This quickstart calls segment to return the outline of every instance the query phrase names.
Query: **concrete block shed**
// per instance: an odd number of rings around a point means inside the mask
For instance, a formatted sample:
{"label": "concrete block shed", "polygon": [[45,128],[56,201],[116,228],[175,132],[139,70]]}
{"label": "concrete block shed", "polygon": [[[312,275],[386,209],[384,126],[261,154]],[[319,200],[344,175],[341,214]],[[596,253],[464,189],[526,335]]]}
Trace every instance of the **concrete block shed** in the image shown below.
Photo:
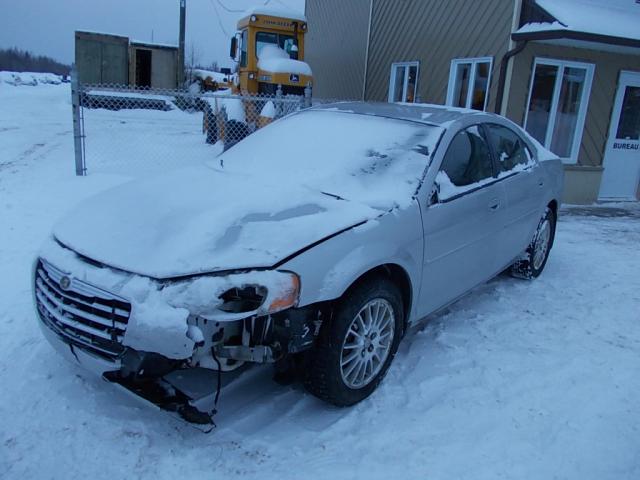
{"label": "concrete block shed", "polygon": [[306,56],[315,74],[314,91],[317,96],[396,102],[425,102],[490,111],[504,115],[520,125],[565,162],[564,202],[586,204],[601,200],[638,200],[640,196],[640,0],[399,0],[306,0],[309,29]]}
{"label": "concrete block shed", "polygon": [[101,33],[77,31],[75,35],[75,62],[80,82],[86,84],[109,84],[129,86],[168,89],[175,89],[178,84],[178,46],[144,42],[132,41],[127,37]]}

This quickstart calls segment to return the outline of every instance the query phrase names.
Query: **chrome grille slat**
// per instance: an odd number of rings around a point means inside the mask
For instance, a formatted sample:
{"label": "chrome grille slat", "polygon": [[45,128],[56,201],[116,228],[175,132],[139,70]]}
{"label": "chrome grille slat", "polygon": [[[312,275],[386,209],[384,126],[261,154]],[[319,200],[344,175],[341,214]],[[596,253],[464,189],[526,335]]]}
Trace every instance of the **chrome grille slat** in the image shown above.
{"label": "chrome grille slat", "polygon": [[83,331],[92,335],[100,337],[106,340],[112,340],[112,336],[108,333],[102,330],[97,329],[79,321],[69,318],[57,310],[54,304],[49,301],[41,292],[37,292],[36,295],[39,301],[47,307],[47,312],[59,322],[65,325],[80,331]]}
{"label": "chrome grille slat", "polygon": [[91,322],[99,324],[109,328],[119,330],[122,334],[126,328],[126,324],[119,322],[112,322],[104,318],[73,307],[73,306],[64,304],[61,300],[45,288],[42,281],[38,279],[39,292],[44,293],[45,296],[59,309],[72,314],[75,316],[90,320]]}
{"label": "chrome grille slat", "polygon": [[41,271],[38,271],[39,280],[43,281],[49,289],[53,290],[57,295],[72,303],[77,304],[84,305],[85,307],[104,312],[104,318],[108,319],[115,318],[118,323],[126,324],[129,316],[129,312],[118,308],[108,308],[107,306],[101,305],[96,302],[91,303],[69,295],[64,292],[60,287],[53,283],[51,279],[47,278],[45,273]]}
{"label": "chrome grille slat", "polygon": [[[114,300],[127,303],[126,299],[112,293],[79,280],[73,279],[72,290],[81,289],[78,293],[86,292],[85,296],[94,296],[106,300]],[[55,282],[59,284],[60,280],[63,276],[69,276],[69,273],[64,272],[45,261],[41,259],[41,265],[46,272]]]}
{"label": "chrome grille slat", "polygon": [[[88,352],[112,360],[117,359],[125,350],[122,342],[132,308],[126,299],[80,280],[73,278],[56,267],[41,259],[37,267],[34,287],[39,311],[42,322],[71,344],[84,349]],[[60,280],[66,276],[72,280],[64,290],[60,285]]]}
{"label": "chrome grille slat", "polygon": [[[64,336],[69,340],[76,345],[80,344],[84,348],[88,348],[96,351],[105,356],[112,357],[117,356],[122,348],[120,348],[116,351],[109,349],[99,345],[88,336],[84,335],[80,332],[65,329],[54,323],[50,327],[57,333]],[[42,315],[48,315],[48,312],[42,304],[39,304],[39,310]]]}

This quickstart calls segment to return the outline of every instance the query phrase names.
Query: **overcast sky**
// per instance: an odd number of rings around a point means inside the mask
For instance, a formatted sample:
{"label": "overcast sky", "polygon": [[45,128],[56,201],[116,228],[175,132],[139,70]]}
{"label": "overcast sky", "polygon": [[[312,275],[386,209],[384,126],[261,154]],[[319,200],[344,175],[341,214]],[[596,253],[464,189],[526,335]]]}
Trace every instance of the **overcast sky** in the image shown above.
{"label": "overcast sky", "polygon": [[[177,44],[179,25],[179,0],[0,0],[0,48],[16,47],[52,57],[65,63],[74,62],[74,30],[88,30],[123,35],[135,40],[152,41],[163,43]],[[231,61],[228,57],[229,47],[229,38],[235,31],[236,22],[241,14],[235,11],[243,11],[252,6],[267,3],[271,6],[280,8],[284,5],[303,13],[305,0],[187,0],[186,45],[186,54],[188,58],[192,44],[199,56],[199,63],[206,65],[217,59],[221,66],[231,66]]]}

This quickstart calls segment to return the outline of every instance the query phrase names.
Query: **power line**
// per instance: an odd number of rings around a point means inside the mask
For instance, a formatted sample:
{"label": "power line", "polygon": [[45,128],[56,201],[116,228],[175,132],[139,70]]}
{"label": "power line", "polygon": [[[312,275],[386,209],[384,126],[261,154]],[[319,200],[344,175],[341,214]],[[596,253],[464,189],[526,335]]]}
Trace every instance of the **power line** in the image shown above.
{"label": "power line", "polygon": [[215,5],[212,0],[209,0],[209,1],[216,13],[216,17],[220,28],[226,37],[230,37],[229,33],[226,30],[221,20],[220,13]]}
{"label": "power line", "polygon": [[239,10],[231,9],[223,4],[221,0],[216,0],[216,1],[221,8],[226,11],[230,13],[242,13],[245,11],[243,10]]}
{"label": "power line", "polygon": [[275,1],[284,7],[288,9],[292,8],[291,7],[283,2],[282,0],[277,0]]}

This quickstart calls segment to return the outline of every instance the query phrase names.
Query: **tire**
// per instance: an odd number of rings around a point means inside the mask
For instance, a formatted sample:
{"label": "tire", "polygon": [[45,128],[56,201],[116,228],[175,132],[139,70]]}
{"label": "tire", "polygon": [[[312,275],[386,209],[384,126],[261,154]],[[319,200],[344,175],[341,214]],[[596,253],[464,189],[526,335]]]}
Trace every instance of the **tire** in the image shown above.
{"label": "tire", "polygon": [[528,279],[536,278],[541,274],[545,267],[554,241],[556,228],[556,215],[552,209],[546,208],[545,212],[540,220],[533,237],[522,258],[512,265],[510,272],[512,276],[519,278]]}
{"label": "tire", "polygon": [[397,287],[384,275],[376,275],[351,288],[340,301],[332,319],[323,323],[316,346],[312,350],[306,373],[305,386],[310,393],[327,402],[339,406],[349,406],[357,403],[370,396],[385,376],[396,353],[403,333],[404,315],[401,295]]}

